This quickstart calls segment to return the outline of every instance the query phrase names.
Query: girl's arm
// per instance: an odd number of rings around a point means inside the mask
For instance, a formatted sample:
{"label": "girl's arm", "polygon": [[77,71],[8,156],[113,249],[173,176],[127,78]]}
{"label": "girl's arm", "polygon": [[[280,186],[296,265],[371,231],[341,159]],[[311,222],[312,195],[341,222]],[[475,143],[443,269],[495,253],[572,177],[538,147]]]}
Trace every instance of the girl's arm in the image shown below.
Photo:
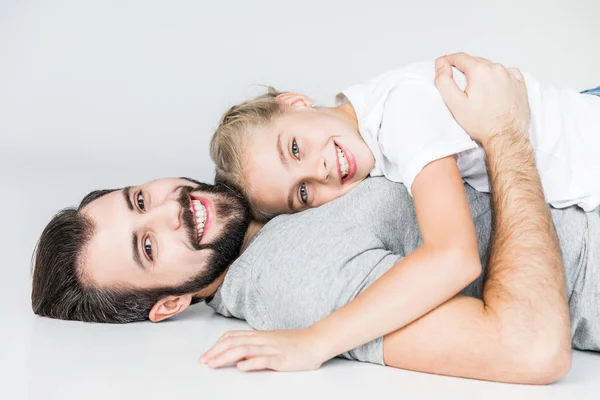
{"label": "girl's arm", "polygon": [[476,235],[463,184],[454,156],[450,156],[430,163],[417,176],[412,187],[417,217],[424,245],[400,261],[355,299],[308,329],[299,331],[251,332],[229,332],[210,350],[202,357],[202,361],[216,367],[247,359],[237,365],[243,369],[268,368],[282,370],[316,369],[325,361],[351,349],[401,328],[429,312],[454,296],[480,275],[481,271]]}
{"label": "girl's arm", "polygon": [[480,275],[481,271],[476,234],[462,180],[454,157],[450,156],[430,163],[417,176],[412,187],[417,217],[424,244],[395,265],[355,299],[312,327],[319,336],[327,339],[323,341],[327,359],[405,326],[452,298]]}

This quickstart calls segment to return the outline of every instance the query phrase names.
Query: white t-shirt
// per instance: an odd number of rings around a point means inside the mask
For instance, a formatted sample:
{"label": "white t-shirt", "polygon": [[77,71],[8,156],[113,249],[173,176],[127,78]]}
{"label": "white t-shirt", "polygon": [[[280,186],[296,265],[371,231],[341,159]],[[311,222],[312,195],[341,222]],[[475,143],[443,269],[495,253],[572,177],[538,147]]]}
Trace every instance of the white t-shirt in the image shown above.
{"label": "white t-shirt", "polygon": [[[360,133],[375,156],[375,166],[371,172],[372,176],[384,176],[393,181],[404,183],[410,192],[415,178],[428,163],[450,155],[455,155],[461,175],[466,182],[479,191],[489,192],[489,184],[486,171],[484,151],[460,126],[453,117],[434,84],[435,67],[433,62],[412,64],[400,69],[387,72],[365,83],[353,86],[338,95],[338,103],[349,101],[357,114]],[[524,74],[531,111],[530,137],[547,202],[558,208],[577,205],[590,212],[600,204],[600,97],[583,94],[571,89],[560,89],[542,84],[528,74]],[[455,68],[454,79],[463,90],[466,86],[466,77]]]}

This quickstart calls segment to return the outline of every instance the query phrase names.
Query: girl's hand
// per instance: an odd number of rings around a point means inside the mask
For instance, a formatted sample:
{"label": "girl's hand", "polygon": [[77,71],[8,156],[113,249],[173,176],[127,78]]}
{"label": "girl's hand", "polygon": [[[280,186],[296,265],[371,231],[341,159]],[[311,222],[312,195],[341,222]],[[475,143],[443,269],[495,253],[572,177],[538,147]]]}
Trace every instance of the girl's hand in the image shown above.
{"label": "girl's hand", "polygon": [[308,329],[301,330],[263,331],[228,331],[201,357],[200,362],[212,368],[217,368],[234,364],[241,370],[246,371],[262,370],[267,369],[279,371],[301,371],[318,369],[326,359],[320,354],[317,336]]}

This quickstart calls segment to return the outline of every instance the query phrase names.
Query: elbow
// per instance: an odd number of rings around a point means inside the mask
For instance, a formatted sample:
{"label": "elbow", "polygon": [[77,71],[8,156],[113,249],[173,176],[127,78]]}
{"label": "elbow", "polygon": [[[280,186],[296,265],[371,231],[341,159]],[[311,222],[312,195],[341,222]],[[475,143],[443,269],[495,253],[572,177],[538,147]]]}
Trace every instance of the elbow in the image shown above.
{"label": "elbow", "polygon": [[572,363],[572,353],[570,341],[567,343],[563,340],[535,338],[537,339],[527,341],[523,341],[514,349],[508,353],[513,355],[513,366],[515,374],[515,383],[538,385],[546,385],[551,384],[563,378],[569,373]]}
{"label": "elbow", "polygon": [[524,364],[528,371],[525,383],[537,385],[547,385],[555,382],[567,375],[571,368],[572,356],[570,347],[568,350],[564,349],[556,349],[556,351],[548,351],[543,354],[532,354],[530,359]]}
{"label": "elbow", "polygon": [[452,265],[454,265],[456,270],[455,275],[456,279],[461,282],[461,286],[466,287],[482,275],[482,266],[480,261],[477,247],[473,248],[462,246],[457,246],[446,250],[446,260],[452,260]]}

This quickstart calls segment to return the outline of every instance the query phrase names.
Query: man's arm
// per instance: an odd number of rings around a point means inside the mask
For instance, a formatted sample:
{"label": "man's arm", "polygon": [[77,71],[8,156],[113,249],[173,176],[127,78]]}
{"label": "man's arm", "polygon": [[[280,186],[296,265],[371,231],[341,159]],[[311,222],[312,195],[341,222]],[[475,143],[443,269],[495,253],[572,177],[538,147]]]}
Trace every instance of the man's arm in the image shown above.
{"label": "man's arm", "polygon": [[[384,358],[387,365],[433,373],[482,379],[523,383],[548,383],[558,379],[568,372],[571,363],[569,320],[564,274],[557,235],[544,197],[531,146],[527,137],[528,113],[526,90],[519,73],[463,55],[452,55],[449,60],[466,73],[471,87],[466,94],[459,90],[451,79],[450,64],[442,65],[436,84],[457,120],[469,133],[474,132],[486,151],[493,206],[494,236],[482,301],[470,298],[457,297],[405,328],[386,336],[384,340]],[[479,107],[475,111],[468,107]]]}
{"label": "man's arm", "polygon": [[[460,297],[451,300],[405,328],[386,336],[384,342],[384,359],[388,365],[429,372],[483,379],[528,383],[546,383],[557,379],[569,370],[570,348],[564,282],[560,255],[530,148],[525,135],[529,117],[526,91],[523,85],[515,85],[504,69],[494,68],[477,77],[480,87],[495,86],[495,102],[488,106],[499,118],[490,119],[481,111],[490,132],[499,133],[498,138],[485,143],[486,149],[497,156],[508,150],[511,154],[493,158],[492,164],[495,204],[503,199],[511,205],[494,218],[500,232],[498,246],[492,255],[493,271],[485,284],[490,290],[484,297],[484,301]],[[337,335],[325,335],[312,327],[304,330],[264,332],[228,332],[202,359],[215,367],[240,361],[238,367],[245,370],[264,369],[289,370],[315,368],[332,353],[337,353],[340,344],[328,346]],[[533,240],[542,247],[533,254],[526,244]],[[472,100],[485,105],[472,89]],[[555,285],[547,285],[548,277],[555,279]],[[466,107],[456,98],[452,104]],[[515,108],[513,104],[522,104],[526,107]],[[465,71],[470,81],[472,76],[469,71]],[[517,269],[517,277],[509,276]],[[499,179],[498,173],[507,174]]]}

